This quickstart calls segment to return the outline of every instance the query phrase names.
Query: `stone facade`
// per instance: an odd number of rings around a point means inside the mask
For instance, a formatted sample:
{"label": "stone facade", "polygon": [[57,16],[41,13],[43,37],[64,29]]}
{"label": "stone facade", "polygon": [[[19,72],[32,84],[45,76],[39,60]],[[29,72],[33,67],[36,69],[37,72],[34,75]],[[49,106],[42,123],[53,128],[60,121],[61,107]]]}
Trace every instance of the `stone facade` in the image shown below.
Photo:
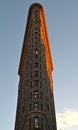
{"label": "stone facade", "polygon": [[27,25],[24,38],[23,45],[20,62],[19,69],[18,73],[20,77],[18,89],[18,94],[17,109],[16,113],[15,130],[57,130],[56,125],[55,108],[54,103],[53,84],[51,72],[53,71],[53,66],[50,51],[49,43],[46,26],[43,8],[40,4],[36,3],[34,5],[33,3],[29,9],[29,11]]}

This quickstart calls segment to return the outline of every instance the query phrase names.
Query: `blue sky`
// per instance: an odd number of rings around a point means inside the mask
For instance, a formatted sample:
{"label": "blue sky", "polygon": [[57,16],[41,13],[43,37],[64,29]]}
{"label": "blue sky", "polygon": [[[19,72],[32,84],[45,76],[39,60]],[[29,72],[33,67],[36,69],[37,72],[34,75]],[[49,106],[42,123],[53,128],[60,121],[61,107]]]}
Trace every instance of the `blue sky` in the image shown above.
{"label": "blue sky", "polygon": [[53,75],[54,87],[55,105],[56,109],[57,122],[57,126],[58,130],[60,129],[65,130],[78,130],[78,0],[36,0],[38,1],[32,0],[12,0],[14,1],[10,0],[4,1],[6,0],[0,0],[0,129],[3,130],[14,130],[15,120],[17,101],[18,84],[19,82],[18,70],[20,59],[25,28],[27,19],[28,11],[29,6],[34,2],[38,2],[42,4],[44,8],[48,33],[50,44],[52,56],[54,67]]}

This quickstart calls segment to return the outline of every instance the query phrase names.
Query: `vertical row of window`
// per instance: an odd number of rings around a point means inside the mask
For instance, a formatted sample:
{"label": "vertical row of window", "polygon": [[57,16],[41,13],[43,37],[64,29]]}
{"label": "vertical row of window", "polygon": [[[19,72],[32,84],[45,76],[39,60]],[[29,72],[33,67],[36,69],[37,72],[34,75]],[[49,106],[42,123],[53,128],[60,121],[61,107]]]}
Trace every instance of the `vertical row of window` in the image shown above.
{"label": "vertical row of window", "polygon": [[[35,99],[38,98],[38,90],[35,90],[34,93],[34,97]],[[32,92],[30,92],[30,99],[32,99]]]}
{"label": "vertical row of window", "polygon": [[33,13],[33,21],[39,21],[39,11],[38,10],[34,10]]}
{"label": "vertical row of window", "polygon": [[[35,90],[34,92],[34,100],[33,97],[33,93],[31,91],[30,94],[30,100],[32,101],[33,99],[34,103],[34,109],[35,111],[39,110],[39,104],[38,100],[37,100],[39,95],[38,90]],[[42,112],[43,110],[43,104],[40,103],[40,107],[41,106],[40,108]],[[32,107],[32,103],[30,103],[30,110],[31,112],[33,105]],[[42,91],[41,93],[41,100],[42,98]]]}
{"label": "vertical row of window", "polygon": [[[34,15],[33,19],[36,23],[34,27],[35,30],[34,35],[34,41],[32,42],[33,54],[33,60],[34,58],[33,62],[34,72],[33,70],[34,83],[33,85],[31,81],[31,89],[34,85],[34,92],[30,92],[30,100],[32,100],[33,99],[34,112],[35,110],[36,112],[39,108],[39,104],[38,100],[39,96],[38,88],[39,84],[39,78],[38,80],[39,74],[38,68],[39,66],[38,57],[40,52],[39,51],[38,47],[39,37],[39,28],[37,22],[38,20],[39,22],[39,11],[38,10],[34,10],[33,13],[33,17]],[[37,117],[34,117],[34,128],[38,129],[39,127],[39,117],[35,116]],[[32,102],[30,105],[30,112],[32,109]],[[41,111],[43,109],[43,105],[41,103]],[[31,127],[31,118],[30,120],[30,124],[29,124]],[[42,98],[42,91],[41,93],[41,100]],[[42,85],[41,81],[40,84],[41,85]],[[33,35],[32,38],[33,40]],[[32,77],[32,74],[31,75]],[[34,96],[34,99],[33,98]]]}
{"label": "vertical row of window", "polygon": [[[35,111],[39,109],[39,103],[37,99],[38,99],[38,83],[39,81],[35,79],[36,77],[37,79],[39,75],[38,68],[38,55],[39,51],[38,48],[38,44],[39,32],[37,24],[36,25],[35,27],[34,25],[35,30],[34,35],[35,40],[33,44],[34,48],[33,47],[33,52],[34,62],[33,60],[34,73],[33,71],[34,75],[34,87],[36,87],[36,90],[34,90],[34,109]],[[35,17],[35,20],[39,18],[37,17],[38,15],[38,11],[37,10],[33,10],[35,11],[33,12]],[[38,119],[36,117],[35,122],[35,126],[38,127],[38,121],[37,123]]]}

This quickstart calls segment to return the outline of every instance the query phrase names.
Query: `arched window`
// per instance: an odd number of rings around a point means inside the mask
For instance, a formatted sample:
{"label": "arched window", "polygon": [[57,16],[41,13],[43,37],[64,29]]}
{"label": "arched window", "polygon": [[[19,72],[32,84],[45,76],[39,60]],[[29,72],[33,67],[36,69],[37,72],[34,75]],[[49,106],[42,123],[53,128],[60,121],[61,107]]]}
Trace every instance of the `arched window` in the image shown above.
{"label": "arched window", "polygon": [[39,127],[39,119],[40,118],[36,117],[34,119],[34,126],[37,130]]}

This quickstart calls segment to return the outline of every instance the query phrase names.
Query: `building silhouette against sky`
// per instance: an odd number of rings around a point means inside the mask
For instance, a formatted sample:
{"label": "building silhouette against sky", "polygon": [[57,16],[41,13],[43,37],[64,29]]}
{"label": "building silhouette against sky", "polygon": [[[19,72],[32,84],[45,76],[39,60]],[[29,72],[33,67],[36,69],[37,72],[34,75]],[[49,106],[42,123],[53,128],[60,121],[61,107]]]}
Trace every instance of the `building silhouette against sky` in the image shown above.
{"label": "building silhouette against sky", "polygon": [[52,73],[53,69],[53,65],[50,52],[50,49],[48,37],[45,20],[44,12],[43,8],[40,4],[36,3],[35,3],[30,6],[29,11],[27,23],[23,44],[22,50],[19,67],[18,73],[20,78],[19,82],[18,91],[18,96],[17,107],[15,125],[15,130],[57,130],[56,125],[55,108],[54,101],[53,86]]}

